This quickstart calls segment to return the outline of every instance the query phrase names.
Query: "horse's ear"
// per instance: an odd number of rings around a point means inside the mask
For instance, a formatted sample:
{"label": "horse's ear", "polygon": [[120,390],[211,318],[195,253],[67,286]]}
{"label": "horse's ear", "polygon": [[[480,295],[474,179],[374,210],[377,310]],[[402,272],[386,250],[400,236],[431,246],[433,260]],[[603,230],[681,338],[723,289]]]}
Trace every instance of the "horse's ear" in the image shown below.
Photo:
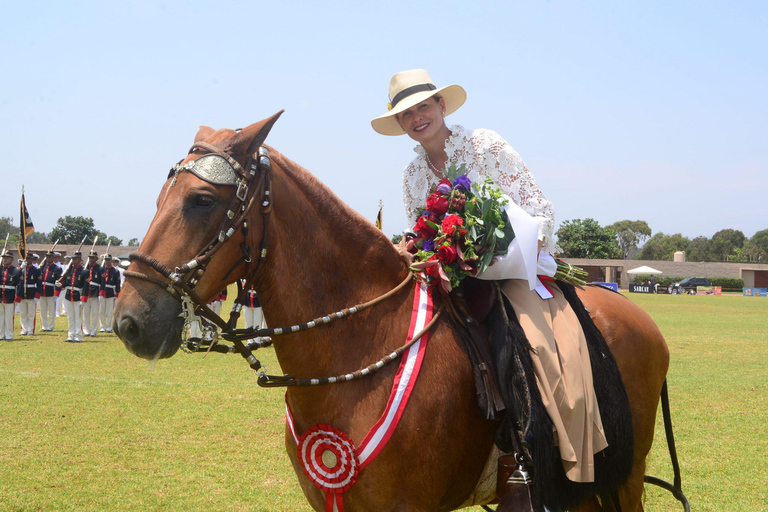
{"label": "horse's ear", "polygon": [[282,110],[271,117],[251,125],[241,130],[230,144],[230,154],[245,157],[256,151],[263,143],[270,131],[273,125],[284,111]]}
{"label": "horse's ear", "polygon": [[194,141],[195,143],[204,140],[216,131],[212,127],[206,126],[200,126],[199,130],[195,137]]}

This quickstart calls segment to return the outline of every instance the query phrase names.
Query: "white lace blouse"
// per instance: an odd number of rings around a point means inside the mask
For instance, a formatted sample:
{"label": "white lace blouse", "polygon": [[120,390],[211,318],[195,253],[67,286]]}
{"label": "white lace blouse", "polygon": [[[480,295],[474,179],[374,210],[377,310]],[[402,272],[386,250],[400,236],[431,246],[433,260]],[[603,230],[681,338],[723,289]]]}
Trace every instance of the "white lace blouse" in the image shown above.
{"label": "white lace blouse", "polygon": [[[554,209],[552,203],[545,198],[536,181],[516,151],[499,135],[493,131],[485,129],[466,130],[460,125],[449,126],[452,135],[446,140],[447,166],[452,162],[465,165],[468,178],[474,183],[479,183],[482,178],[488,177],[519,206],[539,223],[539,240],[543,240],[542,252],[554,255],[556,248],[553,238],[554,230]],[[426,159],[426,152],[420,144],[413,149],[419,155],[405,167],[403,174],[403,200],[410,226],[414,225],[418,217],[418,210],[425,207],[428,190],[439,183],[439,179],[429,169]]]}

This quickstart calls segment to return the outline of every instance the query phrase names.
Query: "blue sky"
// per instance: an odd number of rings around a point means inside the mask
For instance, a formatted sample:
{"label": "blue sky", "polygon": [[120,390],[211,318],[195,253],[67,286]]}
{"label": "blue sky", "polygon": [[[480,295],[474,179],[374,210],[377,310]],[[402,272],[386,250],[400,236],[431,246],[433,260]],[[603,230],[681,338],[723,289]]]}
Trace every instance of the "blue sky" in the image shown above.
{"label": "blue sky", "polygon": [[373,221],[381,199],[384,204],[384,229],[389,235],[407,228],[401,200],[401,170],[414,155],[410,138],[380,136],[370,128],[370,120],[386,110],[388,81],[393,72],[426,67],[438,86],[456,82],[468,90],[468,102],[447,120],[471,128],[485,127],[497,131],[518,150],[556,210],[557,221],[594,217],[602,226],[624,219],[647,221],[654,232],[710,237],[721,228],[737,228],[749,236],[768,227],[768,126],[768,4],[764,2],[602,2],[553,0],[548,2],[200,2],[14,2],[4,7],[4,26],[0,34],[0,151],[3,157],[0,215],[17,218],[22,184],[32,218],[39,230],[49,232],[63,215],[92,216],[98,229],[126,240],[143,237],[154,213],[156,197],[170,166],[185,155],[199,126],[241,128],[285,108],[267,143],[314,173],[354,209]]}

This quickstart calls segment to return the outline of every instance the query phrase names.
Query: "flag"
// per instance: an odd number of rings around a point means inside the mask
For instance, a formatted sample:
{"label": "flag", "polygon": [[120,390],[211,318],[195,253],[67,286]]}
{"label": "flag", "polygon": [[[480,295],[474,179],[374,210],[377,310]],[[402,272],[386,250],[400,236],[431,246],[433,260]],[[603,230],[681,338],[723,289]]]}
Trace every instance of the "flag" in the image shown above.
{"label": "flag", "polygon": [[382,211],[383,205],[382,207],[382,203],[380,200],[380,206],[379,211],[376,218],[375,224],[378,229],[382,230]]}
{"label": "flag", "polygon": [[25,204],[25,199],[23,189],[22,191],[20,213],[20,229],[18,246],[19,256],[22,260],[26,258],[26,238],[35,231],[35,229]]}

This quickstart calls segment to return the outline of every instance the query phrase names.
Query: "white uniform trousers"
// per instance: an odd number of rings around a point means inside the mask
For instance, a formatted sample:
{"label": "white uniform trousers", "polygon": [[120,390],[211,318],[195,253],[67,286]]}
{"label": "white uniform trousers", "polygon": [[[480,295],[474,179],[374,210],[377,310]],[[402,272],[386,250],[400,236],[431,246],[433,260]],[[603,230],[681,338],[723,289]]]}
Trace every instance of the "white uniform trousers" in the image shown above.
{"label": "white uniform trousers", "polygon": [[82,310],[82,303],[78,301],[70,301],[63,298],[64,308],[66,313],[68,324],[68,339],[75,341],[82,341],[83,338],[81,308]]}
{"label": "white uniform trousers", "polygon": [[21,330],[21,335],[30,335],[34,333],[36,316],[36,301],[33,299],[24,299],[19,303],[19,307]]}
{"label": "white uniform trousers", "polygon": [[58,317],[61,315],[63,309],[63,305],[62,303],[63,299],[63,295],[59,294],[61,295],[56,296],[56,298],[55,316]]}
{"label": "white uniform trousers", "polygon": [[115,297],[107,298],[99,296],[100,312],[100,321],[101,329],[107,332],[112,332],[113,311],[115,304]]}
{"label": "white uniform trousers", "polygon": [[255,307],[255,308],[244,306],[242,309],[242,314],[244,321],[246,330],[247,329],[252,327],[261,328],[263,323],[263,311],[261,307]]}
{"label": "white uniform trousers", "polygon": [[39,300],[39,304],[41,319],[41,328],[47,331],[53,331],[55,324],[56,312],[56,307],[57,297],[53,296],[48,297],[41,297]]}
{"label": "white uniform trousers", "polygon": [[4,304],[6,303],[0,303],[0,339],[9,341],[13,339],[14,321],[14,317],[15,303]]}
{"label": "white uniform trousers", "polygon": [[83,320],[82,322],[83,332],[85,336],[95,336],[98,330],[99,316],[99,304],[98,297],[89,297],[87,301],[82,304],[82,316]]}

